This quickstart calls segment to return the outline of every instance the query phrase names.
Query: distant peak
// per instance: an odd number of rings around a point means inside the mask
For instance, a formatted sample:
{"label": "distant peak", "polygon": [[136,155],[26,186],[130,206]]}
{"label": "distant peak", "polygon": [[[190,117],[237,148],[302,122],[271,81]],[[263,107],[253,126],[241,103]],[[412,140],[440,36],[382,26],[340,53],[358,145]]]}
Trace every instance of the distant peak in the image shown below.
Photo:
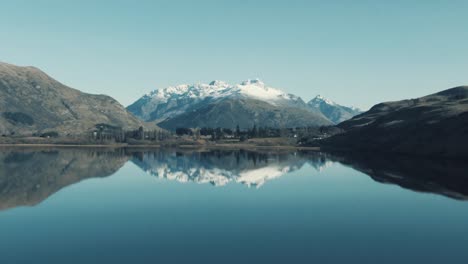
{"label": "distant peak", "polygon": [[337,104],[332,101],[321,95],[317,95],[313,100],[314,101],[321,101],[331,105],[334,105]]}

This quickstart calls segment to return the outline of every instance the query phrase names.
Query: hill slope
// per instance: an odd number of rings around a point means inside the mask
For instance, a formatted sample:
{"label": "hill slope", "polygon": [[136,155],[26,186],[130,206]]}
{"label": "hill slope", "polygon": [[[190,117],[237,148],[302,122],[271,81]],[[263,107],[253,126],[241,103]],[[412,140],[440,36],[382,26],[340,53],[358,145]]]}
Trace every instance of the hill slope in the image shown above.
{"label": "hill slope", "polygon": [[48,131],[55,131],[62,135],[83,133],[92,129],[98,124],[106,124],[127,129],[135,129],[142,125],[141,121],[136,118],[114,99],[108,96],[87,94],[63,85],[35,67],[20,67],[0,62],[0,134],[5,135],[30,135],[34,133],[42,133]]}
{"label": "hill slope", "polygon": [[468,157],[468,86],[461,86],[416,99],[383,103],[376,105],[366,112],[338,125],[347,132],[335,136],[324,141],[325,146],[361,150],[405,153],[425,155],[459,157]]}

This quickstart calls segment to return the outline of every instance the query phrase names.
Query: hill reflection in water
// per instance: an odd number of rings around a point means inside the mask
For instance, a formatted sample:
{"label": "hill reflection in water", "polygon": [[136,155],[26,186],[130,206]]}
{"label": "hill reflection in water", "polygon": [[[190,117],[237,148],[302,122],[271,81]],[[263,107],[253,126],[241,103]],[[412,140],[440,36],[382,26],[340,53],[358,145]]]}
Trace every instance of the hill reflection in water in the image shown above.
{"label": "hill reflection in water", "polygon": [[39,203],[61,189],[73,184],[89,178],[104,177],[111,175],[119,169],[128,161],[128,157],[121,151],[94,149],[79,150],[75,149],[15,149],[0,150],[0,210],[20,206],[33,206]]}
{"label": "hill reflection in water", "polygon": [[401,187],[415,191],[434,193],[461,200],[468,200],[468,166],[466,161],[415,157],[389,155],[385,156],[381,156],[369,154],[349,153],[348,154],[334,155],[330,158],[342,164],[362,172],[378,182],[398,185]]}
{"label": "hill reflection in water", "polygon": [[113,174],[130,161],[149,174],[158,178],[183,182],[207,183],[216,186],[223,186],[230,183],[236,183],[258,188],[269,181],[301,169],[306,164],[320,171],[336,162],[367,174],[377,182],[395,184],[410,190],[434,193],[457,199],[468,200],[468,183],[467,166],[462,162],[442,160],[413,159],[406,157],[383,157],[354,155],[333,155],[315,152],[287,151],[266,151],[262,152],[239,150],[215,150],[209,151],[181,150],[83,149],[24,149],[12,148],[0,150],[0,210],[21,206],[34,206],[63,188],[89,178],[106,177]]}

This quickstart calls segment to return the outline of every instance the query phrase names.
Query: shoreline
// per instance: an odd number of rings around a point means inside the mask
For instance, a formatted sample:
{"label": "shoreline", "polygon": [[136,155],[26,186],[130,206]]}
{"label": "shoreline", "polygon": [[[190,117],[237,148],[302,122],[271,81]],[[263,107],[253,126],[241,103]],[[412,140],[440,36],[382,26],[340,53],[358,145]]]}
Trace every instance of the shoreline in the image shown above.
{"label": "shoreline", "polygon": [[249,144],[223,144],[201,145],[178,145],[174,146],[156,145],[149,145],[151,144],[143,145],[113,144],[95,144],[91,145],[69,144],[27,144],[21,143],[23,144],[0,144],[0,148],[38,148],[45,147],[68,148],[136,148],[149,149],[153,148],[155,149],[168,148],[191,149],[248,149],[252,150],[259,149],[266,150],[270,149],[277,150],[299,150],[320,151],[320,147],[311,147],[291,146],[283,145],[265,146]]}

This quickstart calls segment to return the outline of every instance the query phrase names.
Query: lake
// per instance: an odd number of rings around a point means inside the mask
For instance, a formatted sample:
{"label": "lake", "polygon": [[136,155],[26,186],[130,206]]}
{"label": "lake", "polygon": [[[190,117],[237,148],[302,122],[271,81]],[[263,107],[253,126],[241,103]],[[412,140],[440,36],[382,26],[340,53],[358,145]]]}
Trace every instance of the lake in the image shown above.
{"label": "lake", "polygon": [[366,155],[341,155],[312,152],[215,150],[210,151],[188,150],[91,149],[46,149],[9,148],[0,150],[0,263],[466,263],[468,258],[468,165],[463,162]]}

